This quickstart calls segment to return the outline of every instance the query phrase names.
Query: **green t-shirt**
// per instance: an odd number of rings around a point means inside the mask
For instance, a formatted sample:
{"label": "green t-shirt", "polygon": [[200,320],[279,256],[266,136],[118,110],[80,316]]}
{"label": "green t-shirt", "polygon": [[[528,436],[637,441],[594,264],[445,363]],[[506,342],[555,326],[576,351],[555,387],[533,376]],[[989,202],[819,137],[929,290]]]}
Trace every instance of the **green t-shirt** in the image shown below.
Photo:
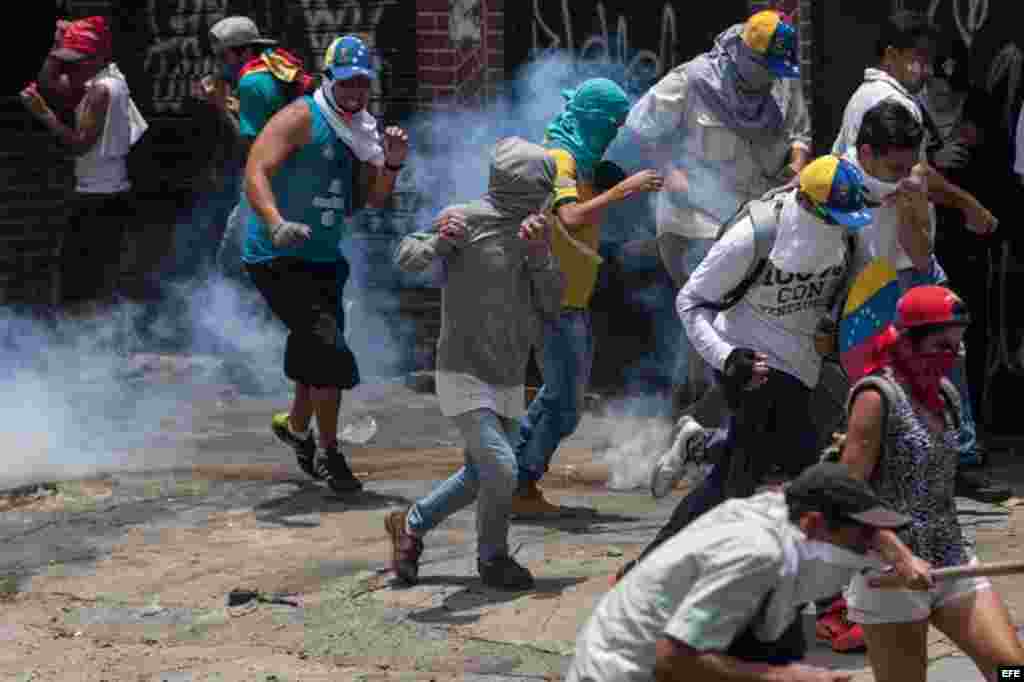
{"label": "green t-shirt", "polygon": [[268,71],[257,71],[246,74],[240,79],[238,87],[239,109],[239,125],[241,134],[246,137],[255,138],[273,115],[288,103],[288,99],[280,82]]}

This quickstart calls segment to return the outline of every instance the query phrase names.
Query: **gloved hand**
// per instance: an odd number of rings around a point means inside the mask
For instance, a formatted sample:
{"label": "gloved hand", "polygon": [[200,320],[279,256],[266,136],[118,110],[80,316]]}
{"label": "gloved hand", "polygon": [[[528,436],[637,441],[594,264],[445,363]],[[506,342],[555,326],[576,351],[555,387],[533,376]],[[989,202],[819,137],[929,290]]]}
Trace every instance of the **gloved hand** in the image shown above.
{"label": "gloved hand", "polygon": [[281,222],[270,228],[269,232],[272,243],[277,248],[286,248],[299,245],[309,239],[312,233],[311,228],[306,224],[282,220]]}
{"label": "gloved hand", "polygon": [[945,169],[956,169],[964,167],[969,160],[970,150],[961,140],[949,140],[935,152],[932,158],[934,164],[939,167]]}
{"label": "gloved hand", "polygon": [[755,388],[765,381],[767,376],[767,366],[764,361],[764,355],[747,348],[735,348],[729,355],[724,364],[722,382],[727,401],[732,406],[737,405],[743,392]]}

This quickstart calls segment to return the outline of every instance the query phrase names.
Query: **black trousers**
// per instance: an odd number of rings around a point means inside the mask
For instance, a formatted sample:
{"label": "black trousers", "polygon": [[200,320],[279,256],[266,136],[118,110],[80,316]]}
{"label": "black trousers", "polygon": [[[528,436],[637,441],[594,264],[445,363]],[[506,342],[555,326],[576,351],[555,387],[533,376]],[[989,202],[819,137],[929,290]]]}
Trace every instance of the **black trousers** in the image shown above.
{"label": "black trousers", "polygon": [[[355,358],[344,339],[345,320],[341,294],[349,273],[348,263],[343,260],[331,263],[315,263],[290,257],[284,257],[257,264],[245,264],[251,279],[274,313],[289,330],[285,348],[284,369],[286,376],[293,381],[316,387],[333,387],[347,391],[359,384],[360,377]],[[334,339],[325,338],[322,328],[325,320],[334,325]]]}
{"label": "black trousers", "polygon": [[63,234],[59,251],[59,296],[62,303],[80,303],[102,299],[116,293],[120,272],[121,248],[126,222],[131,215],[130,192],[112,194],[75,193],[70,201],[67,231]]}

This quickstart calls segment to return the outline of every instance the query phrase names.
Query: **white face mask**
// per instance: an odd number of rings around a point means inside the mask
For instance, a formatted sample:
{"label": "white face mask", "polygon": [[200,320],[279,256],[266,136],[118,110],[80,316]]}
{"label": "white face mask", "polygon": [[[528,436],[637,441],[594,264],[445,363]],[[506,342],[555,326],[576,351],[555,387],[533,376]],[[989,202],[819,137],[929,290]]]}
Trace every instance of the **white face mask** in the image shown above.
{"label": "white face mask", "polygon": [[922,179],[912,176],[903,178],[895,183],[882,181],[865,172],[863,185],[868,202],[882,204],[888,196],[901,192],[926,192],[926,184]]}
{"label": "white face mask", "polygon": [[900,190],[900,184],[882,181],[865,172],[864,174],[863,187],[868,200],[874,203],[883,203],[886,197],[896,193]]}
{"label": "white face mask", "polygon": [[794,596],[794,606],[822,599],[836,594],[842,591],[856,573],[867,568],[881,567],[882,563],[871,553],[863,555],[827,542],[812,540],[803,540],[796,545],[800,560],[797,577],[796,592]]}

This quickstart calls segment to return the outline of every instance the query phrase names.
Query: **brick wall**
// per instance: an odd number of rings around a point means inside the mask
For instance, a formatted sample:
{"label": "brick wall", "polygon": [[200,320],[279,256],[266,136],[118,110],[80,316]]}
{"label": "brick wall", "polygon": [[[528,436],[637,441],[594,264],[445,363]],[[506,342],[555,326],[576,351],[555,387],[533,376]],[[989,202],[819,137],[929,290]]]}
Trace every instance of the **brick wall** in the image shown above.
{"label": "brick wall", "polygon": [[478,106],[495,95],[504,76],[504,0],[416,0],[416,49],[418,69],[420,104],[427,107]]}

